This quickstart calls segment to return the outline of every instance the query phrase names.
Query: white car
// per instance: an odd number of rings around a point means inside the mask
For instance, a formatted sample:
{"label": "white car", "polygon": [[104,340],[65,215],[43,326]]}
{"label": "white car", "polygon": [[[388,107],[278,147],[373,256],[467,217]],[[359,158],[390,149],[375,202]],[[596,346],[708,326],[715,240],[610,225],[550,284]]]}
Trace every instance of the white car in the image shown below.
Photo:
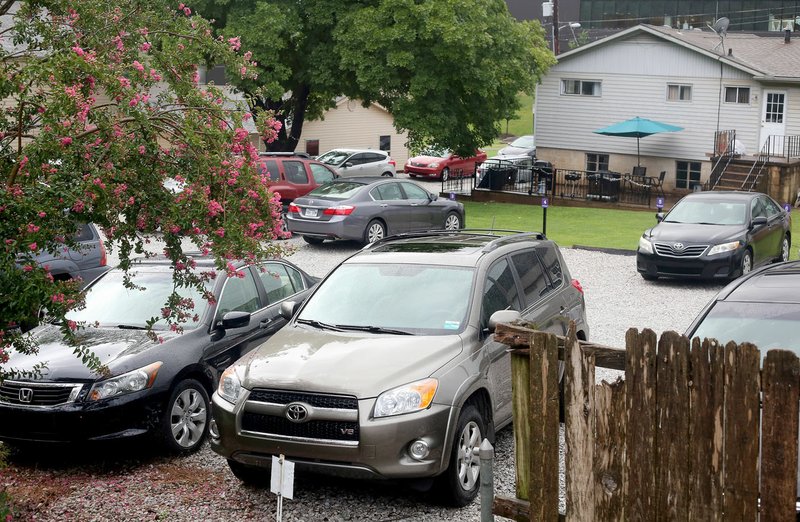
{"label": "white car", "polygon": [[535,158],[536,154],[535,140],[533,135],[525,135],[519,137],[510,144],[498,151],[498,156],[507,156],[526,155]]}
{"label": "white car", "polygon": [[367,176],[375,176],[394,177],[396,173],[396,163],[385,151],[369,149],[334,149],[317,157],[317,160],[331,167],[342,177]]}

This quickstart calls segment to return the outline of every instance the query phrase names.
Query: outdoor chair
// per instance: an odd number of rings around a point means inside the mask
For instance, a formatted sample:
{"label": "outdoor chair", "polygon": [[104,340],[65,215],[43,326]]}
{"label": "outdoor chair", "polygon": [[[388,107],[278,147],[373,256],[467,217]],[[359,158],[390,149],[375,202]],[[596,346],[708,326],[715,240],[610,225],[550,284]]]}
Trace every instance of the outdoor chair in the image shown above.
{"label": "outdoor chair", "polygon": [[632,176],[635,178],[644,178],[646,174],[646,167],[642,166],[634,166],[632,172]]}
{"label": "outdoor chair", "polygon": [[661,197],[665,197],[663,190],[663,182],[666,175],[666,171],[661,171],[658,177],[654,177],[650,178],[651,182],[651,188],[656,191],[656,194]]}
{"label": "outdoor chair", "polygon": [[564,194],[563,189],[561,196],[566,197],[574,198],[576,194],[577,190],[578,182],[582,179],[582,174],[579,172],[572,171],[565,174],[564,177],[567,187],[568,185],[569,194]]}

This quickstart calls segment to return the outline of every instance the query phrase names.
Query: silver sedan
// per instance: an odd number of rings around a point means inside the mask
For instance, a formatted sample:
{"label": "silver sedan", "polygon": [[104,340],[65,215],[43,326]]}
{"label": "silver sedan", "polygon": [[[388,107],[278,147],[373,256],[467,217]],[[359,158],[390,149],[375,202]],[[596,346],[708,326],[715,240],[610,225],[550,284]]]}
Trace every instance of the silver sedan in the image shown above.
{"label": "silver sedan", "polygon": [[370,243],[395,234],[436,229],[453,230],[463,228],[465,215],[463,205],[455,201],[439,198],[412,181],[388,178],[348,178],[339,179],[321,186],[290,204],[286,220],[289,231],[301,235],[309,244],[320,244],[326,239],[344,239]]}

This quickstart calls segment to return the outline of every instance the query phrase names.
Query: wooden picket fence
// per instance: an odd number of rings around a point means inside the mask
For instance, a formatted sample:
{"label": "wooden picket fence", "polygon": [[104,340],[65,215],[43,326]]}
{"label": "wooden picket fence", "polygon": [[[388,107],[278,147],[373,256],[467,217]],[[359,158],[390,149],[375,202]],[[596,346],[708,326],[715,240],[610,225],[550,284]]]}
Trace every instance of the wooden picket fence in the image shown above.
{"label": "wooden picket fence", "polygon": [[[494,339],[511,346],[516,458],[516,498],[494,496],[493,513],[519,521],[685,520],[794,520],[798,461],[798,406],[800,398],[800,361],[792,351],[770,350],[761,366],[760,352],[754,345],[692,340],[670,331],[658,338],[651,329],[627,331],[625,350],[604,347],[577,340],[573,324],[566,338],[531,330],[523,326],[499,325]],[[559,404],[558,359],[564,360],[564,414],[566,453],[566,515],[559,515]],[[595,366],[625,370],[625,379],[612,383],[595,384]]]}

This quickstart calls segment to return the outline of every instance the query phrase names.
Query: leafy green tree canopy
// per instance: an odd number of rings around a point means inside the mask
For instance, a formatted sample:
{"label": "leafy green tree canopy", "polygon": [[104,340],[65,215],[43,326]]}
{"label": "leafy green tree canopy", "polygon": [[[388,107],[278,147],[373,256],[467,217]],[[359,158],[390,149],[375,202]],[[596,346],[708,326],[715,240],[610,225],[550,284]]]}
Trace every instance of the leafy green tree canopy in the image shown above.
{"label": "leafy green tree canopy", "polygon": [[[0,360],[0,379],[10,349],[31,350],[31,339],[14,326],[34,322],[43,308],[72,340],[79,326],[66,318],[68,311],[80,306],[82,297],[76,281],[60,281],[35,260],[36,251],[47,250],[55,254],[74,244],[73,237],[80,224],[90,222],[100,225],[125,269],[131,266],[131,257],[145,253],[148,238],[158,231],[164,253],[175,265],[175,289],[192,284],[199,289],[210,274],[197,274],[182,245],[213,254],[219,268],[231,270],[230,259],[260,259],[280,252],[273,242],[280,219],[276,198],[254,166],[257,152],[250,142],[244,121],[254,117],[268,142],[280,127],[265,113],[251,114],[233,107],[218,88],[200,84],[197,63],[223,63],[244,81],[255,81],[255,67],[237,39],[214,38],[210,24],[182,3],[163,0],[31,0],[0,2],[0,101]],[[192,308],[176,291],[161,312],[176,330]],[[166,180],[173,180],[184,188],[178,193],[165,189]]]}
{"label": "leafy green tree canopy", "polygon": [[465,154],[492,141],[499,134],[499,122],[518,109],[517,93],[532,93],[540,77],[554,61],[538,22],[518,22],[511,17],[503,0],[253,0],[205,0],[197,6],[211,19],[219,32],[227,36],[240,35],[244,45],[251,49],[260,73],[257,80],[233,80],[252,96],[257,106],[275,111],[278,119],[288,124],[273,146],[293,151],[299,141],[304,120],[319,118],[339,95],[382,104],[394,117],[398,130],[408,130],[412,149],[435,143]]}

